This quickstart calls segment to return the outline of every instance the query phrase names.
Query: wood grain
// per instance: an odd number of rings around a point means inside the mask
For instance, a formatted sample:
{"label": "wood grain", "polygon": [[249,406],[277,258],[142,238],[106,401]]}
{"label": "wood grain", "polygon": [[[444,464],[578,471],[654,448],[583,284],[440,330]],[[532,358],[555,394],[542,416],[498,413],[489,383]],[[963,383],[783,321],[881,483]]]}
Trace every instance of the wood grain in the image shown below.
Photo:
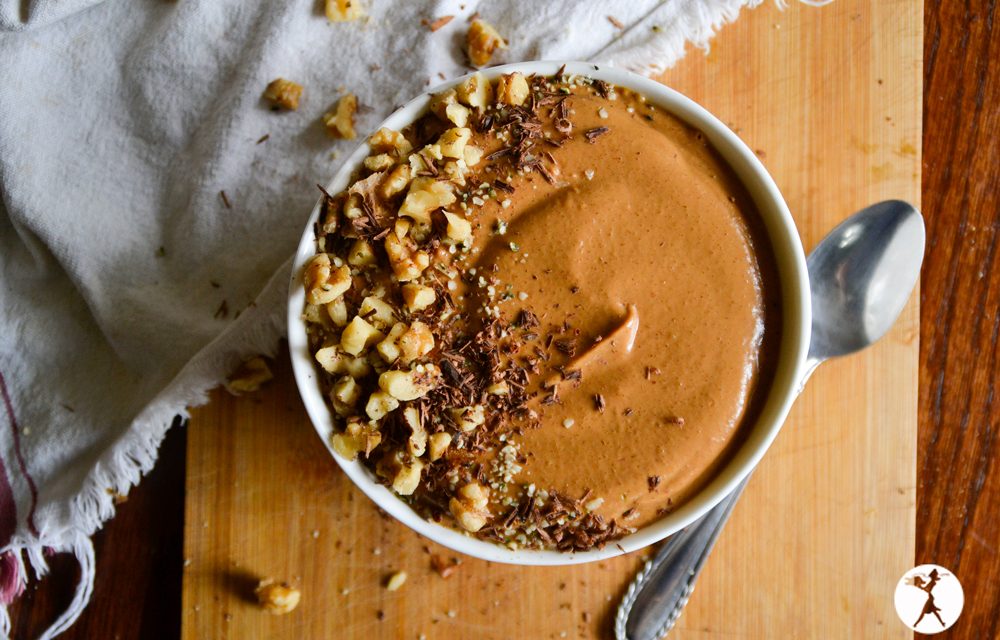
{"label": "wood grain", "polygon": [[[431,571],[424,541],[398,523],[380,517],[374,507],[353,488],[321,448],[302,411],[283,360],[276,382],[256,395],[240,400],[218,396],[194,417],[189,434],[185,553],[190,562],[184,577],[183,637],[288,638],[337,637],[522,638],[607,637],[613,607],[641,559],[641,553],[594,565],[555,569],[506,567],[466,558],[455,575],[445,581]],[[918,329],[916,297],[890,335],[872,350],[823,366],[801,397],[782,434],[755,475],[672,638],[785,636],[790,629],[802,637],[827,637],[834,622],[843,637],[909,637],[892,609],[892,589],[913,560],[915,490]],[[820,9],[794,5],[784,12],[766,4],[720,32],[708,57],[695,51],[663,80],[702,103],[732,126],[764,159],[790,204],[807,248],[852,211],[874,201],[894,197],[919,202],[921,123],[921,5],[902,1],[873,3],[845,0]],[[248,600],[253,584],[263,576],[287,580],[303,588],[303,605],[289,617],[268,617]],[[411,575],[403,590],[390,594],[381,585],[390,572],[401,569]],[[430,554],[453,555],[430,544]]]}
{"label": "wood grain", "polygon": [[952,569],[965,585],[966,607],[955,629],[964,638],[1000,638],[1000,467],[998,456],[1000,357],[1000,182],[1000,66],[1000,12],[995,1],[962,3],[944,2],[929,4],[926,9],[924,171],[923,197],[929,241],[923,274],[920,375],[920,432],[918,464],[917,561],[938,563]]}

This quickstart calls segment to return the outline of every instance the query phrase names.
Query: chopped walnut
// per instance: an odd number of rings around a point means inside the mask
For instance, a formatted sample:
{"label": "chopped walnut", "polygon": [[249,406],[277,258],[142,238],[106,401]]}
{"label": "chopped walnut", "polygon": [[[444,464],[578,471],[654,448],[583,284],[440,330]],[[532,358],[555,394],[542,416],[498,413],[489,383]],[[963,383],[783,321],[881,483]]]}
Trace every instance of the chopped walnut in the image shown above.
{"label": "chopped walnut", "polygon": [[268,84],[263,95],[265,99],[271,102],[273,109],[297,110],[303,89],[302,85],[283,78],[277,78]]}
{"label": "chopped walnut", "polygon": [[485,525],[489,518],[489,512],[487,508],[489,497],[489,489],[476,482],[472,482],[461,487],[455,496],[449,501],[449,508],[459,525],[465,530],[473,533],[478,531]]}
{"label": "chopped walnut", "polygon": [[381,374],[378,381],[379,387],[386,393],[397,400],[404,401],[414,400],[424,396],[434,387],[434,380],[431,376],[413,369],[408,371],[396,370],[387,371]]}
{"label": "chopped walnut", "polygon": [[301,592],[285,583],[276,583],[270,579],[260,581],[254,592],[260,605],[270,613],[278,615],[290,613],[298,606],[301,598]]}
{"label": "chopped walnut", "polygon": [[328,133],[334,137],[346,139],[353,139],[357,136],[354,127],[354,116],[357,110],[357,99],[355,95],[349,93],[341,97],[334,109],[326,113],[323,117],[323,121]]}
{"label": "chopped walnut", "polygon": [[343,433],[334,434],[331,439],[331,445],[338,454],[349,460],[354,460],[363,451],[367,457],[381,442],[381,433],[357,417],[348,418],[347,425]]}
{"label": "chopped walnut", "polygon": [[390,232],[386,237],[384,245],[392,271],[399,282],[408,282],[417,278],[430,265],[430,257],[425,251],[417,250],[414,241],[408,237],[401,239],[394,232]]}
{"label": "chopped walnut", "polygon": [[273,375],[265,359],[260,355],[244,362],[226,382],[225,387],[229,392],[235,395],[253,392],[259,389],[262,384],[272,379]]}
{"label": "chopped walnut", "polygon": [[418,223],[430,224],[430,213],[437,209],[452,204],[456,199],[451,186],[447,183],[424,177],[417,177],[412,180],[407,195],[399,210],[399,216],[408,217]]}
{"label": "chopped walnut", "polygon": [[497,81],[496,93],[498,101],[504,104],[515,106],[520,106],[525,102],[530,92],[530,89],[526,79],[521,73],[515,72],[514,73],[501,76]]}
{"label": "chopped walnut", "polygon": [[350,289],[352,282],[350,270],[347,266],[333,267],[330,256],[324,252],[315,256],[306,267],[303,274],[307,301],[311,304],[322,305],[333,301]]}
{"label": "chopped walnut", "polygon": [[405,284],[401,289],[404,303],[410,312],[416,312],[425,309],[434,303],[436,298],[436,294],[432,288],[423,285],[415,284]]}
{"label": "chopped walnut", "polygon": [[357,20],[365,15],[360,0],[325,0],[325,12],[327,19],[331,22],[341,22]]}
{"label": "chopped walnut", "polygon": [[458,98],[460,102],[470,107],[483,110],[492,103],[493,95],[493,89],[491,84],[481,73],[476,72],[464,80],[456,89]]}
{"label": "chopped walnut", "polygon": [[340,348],[346,353],[354,356],[358,355],[368,347],[379,341],[384,337],[382,333],[371,324],[360,316],[356,316],[347,326],[341,335]]}
{"label": "chopped walnut", "polygon": [[431,461],[435,461],[441,458],[452,442],[453,437],[448,432],[439,432],[428,436],[428,456]]}
{"label": "chopped walnut", "polygon": [[481,67],[486,65],[490,62],[495,51],[499,49],[507,49],[507,43],[494,27],[479,18],[471,22],[466,38],[467,51],[470,61],[474,66]]}
{"label": "chopped walnut", "polygon": [[393,153],[397,158],[401,158],[412,150],[412,145],[403,134],[397,131],[382,127],[369,137],[368,143],[372,150],[377,153]]}

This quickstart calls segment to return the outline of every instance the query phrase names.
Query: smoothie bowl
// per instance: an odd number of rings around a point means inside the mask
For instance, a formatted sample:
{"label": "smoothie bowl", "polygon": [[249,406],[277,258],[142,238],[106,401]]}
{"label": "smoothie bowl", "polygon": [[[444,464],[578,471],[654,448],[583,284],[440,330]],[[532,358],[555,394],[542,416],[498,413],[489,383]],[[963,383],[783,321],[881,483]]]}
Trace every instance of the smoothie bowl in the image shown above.
{"label": "smoothie bowl", "polygon": [[582,62],[531,62],[497,67],[446,83],[397,110],[345,163],[321,196],[295,254],[289,300],[289,346],[297,382],[307,411],[326,447],[350,478],[387,513],[436,542],[486,560],[520,564],[566,564],[592,561],[638,549],[671,535],[710,509],[750,473],[779,431],[803,376],[810,328],[809,287],[803,250],[787,206],[760,161],[728,128],[694,102],[656,82],[622,71]]}

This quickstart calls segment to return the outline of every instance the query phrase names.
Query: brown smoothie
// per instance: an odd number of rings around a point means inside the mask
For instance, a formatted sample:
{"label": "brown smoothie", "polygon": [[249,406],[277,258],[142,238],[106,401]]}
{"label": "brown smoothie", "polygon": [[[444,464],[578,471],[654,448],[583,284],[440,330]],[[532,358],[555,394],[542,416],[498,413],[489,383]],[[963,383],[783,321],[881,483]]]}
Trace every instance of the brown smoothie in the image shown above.
{"label": "brown smoothie", "polygon": [[436,97],[430,114],[403,133],[377,133],[372,152],[395,149],[373,157],[348,192],[327,197],[317,231],[319,255],[305,271],[310,334],[332,409],[343,425],[333,442],[338,454],[361,458],[383,482],[427,517],[508,546],[583,550],[605,544],[659,518],[695,493],[725,461],[752,421],[769,388],[780,331],[776,267],[763,225],[746,191],[701,133],[628,91],[582,77],[529,78],[515,74],[487,84]]}

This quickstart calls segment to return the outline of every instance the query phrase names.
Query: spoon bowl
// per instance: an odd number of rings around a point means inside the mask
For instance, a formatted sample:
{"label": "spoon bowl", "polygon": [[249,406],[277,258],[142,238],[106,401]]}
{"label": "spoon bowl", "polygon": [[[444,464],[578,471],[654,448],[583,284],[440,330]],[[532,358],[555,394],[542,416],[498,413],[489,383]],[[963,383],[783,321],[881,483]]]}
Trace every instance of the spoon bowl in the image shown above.
{"label": "spoon bowl", "polygon": [[925,243],[925,230],[921,214],[911,204],[898,200],[889,200],[872,205],[860,211],[833,229],[806,259],[812,291],[813,321],[809,353],[812,360],[819,361],[856,352],[877,341],[889,330],[904,307],[919,276]]}

